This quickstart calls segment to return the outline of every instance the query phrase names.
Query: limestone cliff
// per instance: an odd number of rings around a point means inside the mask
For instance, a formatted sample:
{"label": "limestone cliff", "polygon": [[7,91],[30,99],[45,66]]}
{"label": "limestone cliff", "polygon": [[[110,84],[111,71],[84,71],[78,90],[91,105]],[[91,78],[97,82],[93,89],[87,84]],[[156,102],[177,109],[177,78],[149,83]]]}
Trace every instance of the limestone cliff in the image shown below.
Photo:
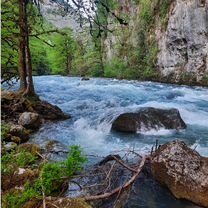
{"label": "limestone cliff", "polygon": [[108,27],[115,32],[111,33],[109,32],[104,40],[104,60],[108,62],[109,61],[116,57],[123,59],[131,68],[135,63],[135,68],[130,70],[139,71],[141,72],[134,78],[140,78],[142,70],[145,71],[145,66],[150,68],[145,72],[147,75],[152,73],[152,67],[155,72],[154,78],[149,76],[143,78],[159,81],[186,84],[191,84],[208,85],[208,0],[176,0],[172,1],[166,0],[137,0],[118,0],[118,6],[115,10],[115,13],[128,20],[128,26],[121,25],[117,22],[112,23],[112,17],[109,17],[108,22],[111,22]]}
{"label": "limestone cliff", "polygon": [[158,67],[161,73],[162,77],[166,78],[167,81],[178,82],[199,82],[203,81],[208,74],[208,1],[198,0],[176,0],[173,4],[169,12],[169,19],[166,31],[162,33],[158,33],[157,37],[159,44],[160,51],[158,55]]}

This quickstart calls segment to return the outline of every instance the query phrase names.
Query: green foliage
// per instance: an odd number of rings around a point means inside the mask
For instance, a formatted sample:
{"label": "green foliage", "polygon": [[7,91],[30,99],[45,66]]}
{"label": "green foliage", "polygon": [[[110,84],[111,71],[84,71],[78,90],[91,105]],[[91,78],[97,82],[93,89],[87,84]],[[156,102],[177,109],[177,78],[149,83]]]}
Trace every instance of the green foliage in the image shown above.
{"label": "green foliage", "polygon": [[[40,172],[39,176],[36,180],[32,182],[28,182],[24,184],[24,189],[20,190],[12,191],[9,192],[3,196],[3,201],[2,206],[5,208],[19,208],[23,206],[26,202],[34,198],[41,198],[43,191],[47,197],[60,190],[64,180],[69,179],[74,174],[82,169],[84,164],[88,159],[83,155],[81,146],[74,145],[69,148],[68,158],[64,161],[58,162],[57,163],[51,162],[46,162],[40,166]],[[21,152],[19,153],[13,152],[2,156],[1,161],[2,174],[10,174],[15,171],[19,167],[24,167],[30,165],[34,163],[36,158],[28,152]]]}
{"label": "green foliage", "polygon": [[17,154],[15,160],[16,158],[16,165],[19,167],[26,167],[26,166],[34,164],[37,158],[37,157],[32,154],[32,153],[24,151],[21,152]]}
{"label": "green foliage", "polygon": [[15,158],[15,152],[12,152],[1,156],[1,171],[2,175],[5,174],[10,174],[13,170],[14,172],[14,167],[16,166],[14,158]]}
{"label": "green foliage", "polygon": [[128,67],[126,62],[125,62],[121,59],[118,58],[114,58],[108,62],[105,66],[105,77],[123,78],[124,78]]}
{"label": "green foliage", "polygon": [[72,145],[74,146],[70,146],[68,155],[67,159],[64,163],[64,164],[66,168],[66,172],[69,177],[71,176],[78,171],[82,170],[84,163],[88,162],[87,161],[87,158],[83,155],[81,147],[77,145]]}
{"label": "green foliage", "polygon": [[36,186],[38,186],[38,184],[42,187],[46,195],[48,195],[53,192],[57,190],[57,186],[59,189],[59,183],[60,185],[63,181],[64,172],[61,167],[60,164],[52,163],[48,163],[44,164],[41,171],[39,180],[37,181]]}
{"label": "green foliage", "polygon": [[11,78],[16,76],[18,72],[18,66],[17,68],[18,62],[18,35],[19,31],[18,24],[15,23],[18,21],[18,10],[17,1],[15,0],[8,1],[6,0],[2,0],[1,5],[1,21],[2,25],[1,30],[1,77],[3,81]]}
{"label": "green foliage", "polygon": [[137,31],[138,33],[138,45],[135,49],[130,52],[130,57],[129,61],[130,63],[130,67],[134,73],[136,79],[148,80],[152,80],[153,79],[157,76],[156,65],[158,51],[158,47],[157,43],[155,39],[154,30],[154,25],[155,17],[154,13],[157,6],[157,2],[149,0],[141,0],[139,1],[141,8],[141,10],[139,14],[140,18],[139,19]]}
{"label": "green foliage", "polygon": [[168,19],[168,15],[170,8],[170,6],[172,2],[172,0],[162,0],[164,1],[160,1],[159,10],[159,14],[161,22],[162,25],[164,29],[167,27]]}
{"label": "green foliage", "polygon": [[141,9],[139,15],[142,20],[144,24],[141,26],[144,26],[146,28],[148,27],[153,23],[154,19],[154,11],[153,2],[155,1],[149,0],[140,0]]}
{"label": "green foliage", "polygon": [[77,46],[76,47],[76,42],[72,34],[72,32],[70,29],[66,28],[61,30],[57,33],[52,35],[51,34],[50,41],[54,47],[50,48],[50,50],[47,50],[48,59],[51,70],[53,74],[64,74],[66,75],[71,74],[72,67],[72,63],[74,56],[75,51]]}
{"label": "green foliage", "polygon": [[37,190],[36,191],[36,187],[32,187],[29,183],[27,183],[24,185],[24,189],[21,192],[17,190],[7,193],[3,198],[3,204],[2,202],[3,208],[19,208],[23,206],[26,202],[36,197],[40,197],[41,196],[41,192]]}
{"label": "green foliage", "polygon": [[16,170],[19,167],[23,168],[33,164],[36,162],[37,157],[32,154],[29,152],[23,151],[19,153],[16,153],[14,150],[13,152],[2,155],[1,160],[1,170],[2,174],[10,174]]}
{"label": "green foliage", "polygon": [[7,138],[10,131],[10,126],[7,124],[1,124],[1,137],[2,141],[6,139]]}

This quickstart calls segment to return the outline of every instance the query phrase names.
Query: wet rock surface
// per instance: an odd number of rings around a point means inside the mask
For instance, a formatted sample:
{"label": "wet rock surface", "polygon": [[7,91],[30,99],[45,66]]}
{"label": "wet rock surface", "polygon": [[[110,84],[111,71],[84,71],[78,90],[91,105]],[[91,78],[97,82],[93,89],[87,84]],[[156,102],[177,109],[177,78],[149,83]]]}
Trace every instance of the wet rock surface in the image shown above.
{"label": "wet rock surface", "polygon": [[172,193],[176,198],[189,200],[195,203],[203,206],[208,208],[208,158],[200,156],[200,154],[186,146],[185,142],[177,141],[173,141],[161,146],[154,154],[151,161],[151,166],[152,172],[156,180],[158,180],[161,184],[166,186]]}
{"label": "wet rock surface", "polygon": [[18,123],[19,124],[25,127],[25,128],[32,129],[37,129],[39,128],[41,124],[41,120],[39,114],[30,112],[25,112],[21,114],[19,118]]}
{"label": "wet rock surface", "polygon": [[49,141],[45,144],[44,153],[43,152],[44,158],[45,156],[48,160],[55,161],[63,160],[67,156],[68,150],[67,146],[66,146],[60,142],[55,140],[51,140]]}
{"label": "wet rock surface", "polygon": [[41,101],[38,97],[30,98],[23,97],[21,94],[13,92],[5,91],[3,91],[1,96],[2,96],[1,102],[2,108],[2,119],[6,120],[7,121],[17,122],[20,115],[21,114],[25,112],[29,112],[39,114],[41,119],[48,120],[61,120],[70,118],[70,115],[65,114],[59,107],[51,104],[45,101]]}
{"label": "wet rock surface", "polygon": [[17,147],[17,144],[14,142],[10,142],[8,143],[3,146],[3,151],[9,152],[13,150]]}
{"label": "wet rock surface", "polygon": [[[164,208],[170,207],[171,208],[186,208],[200,208],[199,206],[195,205],[188,201],[184,200],[176,200],[174,196],[165,188],[158,183],[153,177],[151,171],[151,167],[149,162],[147,162],[144,168],[130,189],[123,190],[119,194],[112,197],[101,200],[95,201],[93,205],[96,207],[109,208],[109,207],[138,208],[144,207],[147,208],[157,207]],[[127,181],[131,178],[133,173],[122,166],[118,164],[115,164],[115,161],[110,161],[105,163],[107,156],[100,165],[94,166],[77,175],[69,184],[69,189],[66,193],[66,197],[80,197],[88,195],[94,195],[109,192],[115,188],[123,185]],[[128,165],[132,167],[140,161],[141,157],[137,157],[130,161],[129,161]]]}
{"label": "wet rock surface", "polygon": [[178,110],[173,108],[171,109],[160,109],[149,107],[145,108],[143,108],[137,112],[135,113],[126,113],[122,114],[115,119],[112,125],[112,130],[118,131],[119,132],[134,133],[154,129],[156,130],[160,128],[169,129],[182,129],[186,128],[186,124],[185,123],[182,119]]}

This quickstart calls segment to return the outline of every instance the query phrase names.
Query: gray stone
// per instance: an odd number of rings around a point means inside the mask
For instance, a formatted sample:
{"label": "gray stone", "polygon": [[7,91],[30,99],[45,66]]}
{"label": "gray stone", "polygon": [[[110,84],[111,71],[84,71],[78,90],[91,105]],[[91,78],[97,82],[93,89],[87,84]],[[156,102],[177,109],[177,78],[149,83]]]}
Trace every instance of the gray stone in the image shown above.
{"label": "gray stone", "polygon": [[208,158],[200,156],[198,152],[187,147],[185,143],[180,141],[173,141],[161,146],[153,155],[151,161],[151,167],[153,175],[161,184],[167,186],[172,193],[176,198],[189,200],[195,203],[203,206],[208,208]]}
{"label": "gray stone", "polygon": [[31,129],[35,129],[39,128],[41,124],[41,120],[39,114],[30,112],[25,112],[21,114],[19,118],[18,123],[19,124],[26,128]]}
{"label": "gray stone", "polygon": [[161,128],[168,129],[182,129],[186,128],[186,125],[182,119],[178,110],[173,108],[171,109],[158,109],[150,107],[140,109],[138,112],[132,113],[126,113],[122,114],[115,119],[112,125],[112,129],[116,131],[122,132],[133,133],[144,131],[147,131],[153,129],[157,130]]}
{"label": "gray stone", "polygon": [[16,148],[17,146],[17,144],[13,142],[10,142],[6,144],[3,146],[3,148],[6,152],[7,150],[7,152],[12,150]]}
{"label": "gray stone", "polygon": [[207,8],[208,2],[204,0],[204,4],[199,0],[176,0],[172,5],[171,9],[169,13],[169,19],[167,28],[165,32],[161,32],[161,31],[157,33],[157,38],[159,42],[160,53],[158,55],[158,68],[159,68],[163,78],[167,78],[168,81],[189,83],[194,82],[200,82],[203,77],[208,76],[208,12]]}

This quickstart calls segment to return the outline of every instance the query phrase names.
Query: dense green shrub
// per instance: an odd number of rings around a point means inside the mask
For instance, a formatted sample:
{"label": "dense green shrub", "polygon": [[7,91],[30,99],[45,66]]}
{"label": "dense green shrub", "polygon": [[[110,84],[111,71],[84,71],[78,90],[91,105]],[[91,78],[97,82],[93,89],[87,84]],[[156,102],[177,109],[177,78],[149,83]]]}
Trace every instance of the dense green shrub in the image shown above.
{"label": "dense green shrub", "polygon": [[18,168],[20,167],[22,168],[26,167],[30,165],[33,165],[36,161],[37,159],[38,158],[31,153],[26,151],[19,152],[21,153],[17,153],[14,151],[10,152],[12,153],[8,153],[4,155],[2,155],[1,160],[1,170],[2,174],[9,174],[13,172]]}
{"label": "dense green shrub", "polygon": [[119,58],[114,58],[112,59],[106,63],[105,68],[104,74],[106,78],[107,77],[112,78],[110,77],[119,78],[124,78],[128,67],[127,63],[123,60]]}
{"label": "dense green shrub", "polygon": [[82,170],[84,163],[88,162],[87,161],[87,158],[83,155],[83,151],[80,146],[76,145],[74,145],[69,147],[69,151],[67,159],[64,162],[64,164],[66,168],[66,173],[69,177],[71,176],[78,171]]}
{"label": "dense green shrub", "polygon": [[[48,196],[60,190],[61,187],[65,180],[70,179],[76,172],[82,170],[83,166],[87,159],[83,154],[82,148],[78,145],[74,145],[69,147],[69,152],[66,160],[58,162],[45,162],[40,165],[40,173],[37,179],[33,183],[29,182],[25,184],[23,189],[16,191],[11,191],[3,196],[3,208],[19,208],[23,206],[25,202],[29,201],[33,198],[41,198],[43,193]],[[14,151],[12,153],[6,154],[2,156],[1,161],[2,174],[12,174],[16,169],[20,167],[24,168],[30,165],[34,164],[37,158],[30,153],[25,151],[18,153]]]}

